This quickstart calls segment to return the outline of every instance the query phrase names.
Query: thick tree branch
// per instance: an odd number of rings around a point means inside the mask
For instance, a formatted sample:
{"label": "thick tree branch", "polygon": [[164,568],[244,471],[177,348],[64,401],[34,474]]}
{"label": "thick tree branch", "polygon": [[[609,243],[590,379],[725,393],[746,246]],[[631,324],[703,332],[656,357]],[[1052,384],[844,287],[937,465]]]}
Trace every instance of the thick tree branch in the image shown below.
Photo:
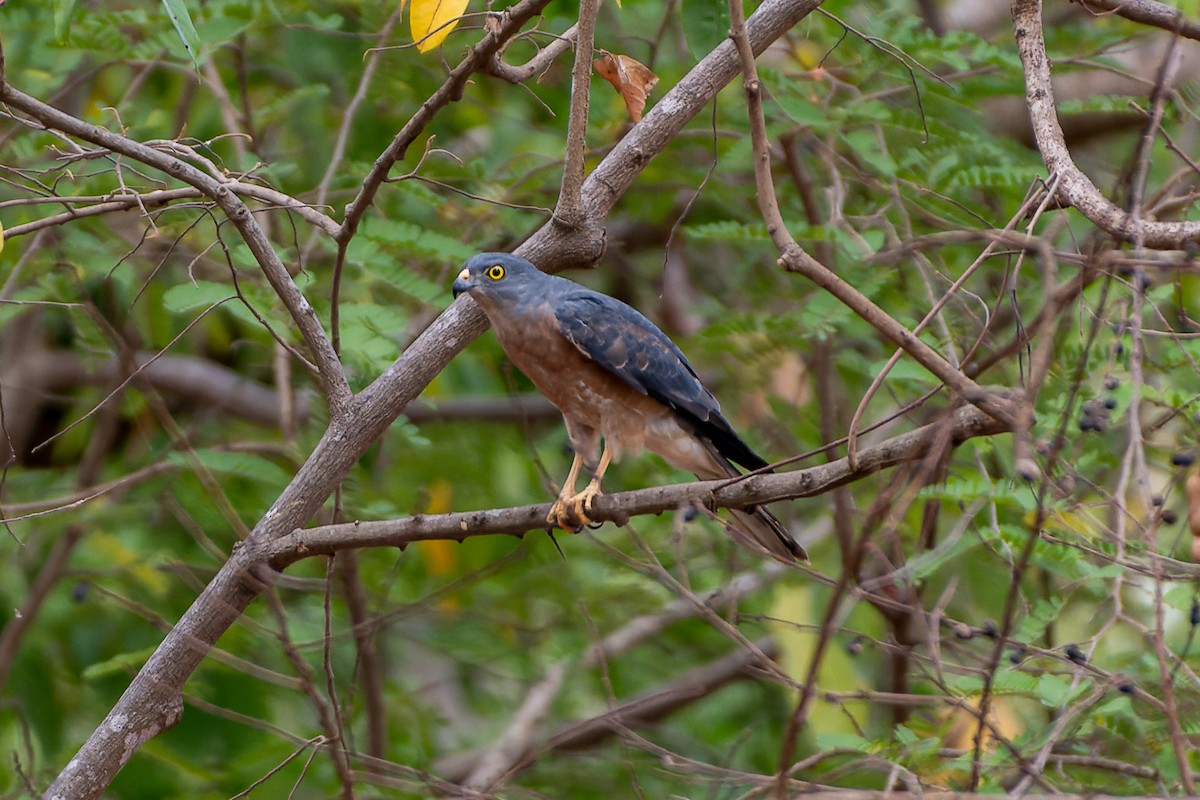
{"label": "thick tree branch", "polygon": [[1045,48],[1041,0],[1012,0],[1012,12],[1016,40],[1025,75],[1026,99],[1036,144],[1052,180],[1057,180],[1059,199],[1065,204],[1076,208],[1095,225],[1118,239],[1154,249],[1177,249],[1200,240],[1200,221],[1153,221],[1143,219],[1139,213],[1130,213],[1111,202],[1075,164],[1068,148],[1057,114],[1050,73],[1050,61]]}

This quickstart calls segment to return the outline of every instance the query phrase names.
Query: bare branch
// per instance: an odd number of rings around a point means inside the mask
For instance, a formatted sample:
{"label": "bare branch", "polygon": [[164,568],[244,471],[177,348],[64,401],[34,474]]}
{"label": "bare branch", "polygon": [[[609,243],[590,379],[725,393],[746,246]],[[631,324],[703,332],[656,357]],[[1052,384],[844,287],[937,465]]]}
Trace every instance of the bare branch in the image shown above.
{"label": "bare branch", "polygon": [[575,45],[575,57],[572,78],[571,102],[565,148],[563,173],[558,201],[554,217],[560,224],[573,228],[581,224],[584,215],[580,193],[584,179],[584,161],[588,123],[595,27],[596,16],[600,5],[599,0],[581,0]]}
{"label": "bare branch", "polygon": [[1043,32],[1041,0],[1013,0],[1012,11],[1016,40],[1025,75],[1026,95],[1035,141],[1051,178],[1058,180],[1058,195],[1063,203],[1076,208],[1095,225],[1119,239],[1155,249],[1177,249],[1200,240],[1200,221],[1157,221],[1145,220],[1118,207],[1103,195],[1089,178],[1078,169],[1069,151],[1057,114],[1050,73],[1050,60],[1046,52]]}
{"label": "bare branch", "polygon": [[1200,22],[1186,18],[1179,8],[1153,0],[1071,0],[1080,4],[1087,8],[1096,8],[1109,12],[1113,12],[1129,20],[1175,33],[1189,39],[1200,40]]}
{"label": "bare branch", "polygon": [[578,34],[578,25],[573,25],[557,36],[546,46],[540,49],[535,56],[524,64],[517,66],[508,64],[502,60],[502,53],[498,52],[487,66],[487,72],[496,77],[515,84],[523,82],[545,71],[557,57],[571,48]]}

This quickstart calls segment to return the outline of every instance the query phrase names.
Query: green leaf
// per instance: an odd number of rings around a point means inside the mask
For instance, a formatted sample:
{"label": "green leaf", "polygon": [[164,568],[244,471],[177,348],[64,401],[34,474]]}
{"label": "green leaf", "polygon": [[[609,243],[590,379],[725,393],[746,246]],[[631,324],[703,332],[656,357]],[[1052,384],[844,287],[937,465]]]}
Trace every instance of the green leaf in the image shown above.
{"label": "green leaf", "polygon": [[175,28],[185,49],[188,53],[195,66],[199,67],[199,51],[201,43],[199,36],[193,23],[184,0],[162,0],[163,5]]}
{"label": "green leaf", "polygon": [[780,93],[772,96],[782,111],[794,122],[822,131],[832,127],[836,121],[821,107],[807,99],[790,93]]}
{"label": "green leaf", "polygon": [[397,245],[409,250],[435,257],[441,261],[463,261],[475,254],[476,250],[454,238],[406,221],[396,220],[372,220],[369,225],[364,226],[362,235],[369,240],[384,244]]}
{"label": "green leaf", "polygon": [[105,660],[90,665],[83,670],[82,677],[88,681],[94,681],[114,675],[124,675],[137,671],[153,653],[156,647],[151,647],[131,652],[122,653]]}
{"label": "green leaf", "polygon": [[850,733],[835,731],[824,731],[816,734],[815,739],[818,747],[822,750],[851,750],[866,753],[872,752],[878,748],[874,743],[863,737]]}
{"label": "green leaf", "polygon": [[56,40],[60,44],[65,44],[68,40],[70,29],[70,23],[77,0],[57,0],[54,10],[54,27]]}
{"label": "green leaf", "polygon": [[1038,678],[1037,687],[1037,697],[1049,708],[1059,708],[1069,703],[1088,689],[1087,683],[1083,681],[1074,682],[1062,676],[1053,674],[1043,674]]}
{"label": "green leaf", "polygon": [[683,0],[680,11],[684,33],[691,53],[696,60],[701,60],[724,41],[728,36],[730,28],[730,20],[727,1],[723,0]]}
{"label": "green leaf", "polygon": [[163,294],[163,306],[172,313],[188,313],[237,298],[232,287],[211,281],[196,281],[174,285]]}
{"label": "green leaf", "polygon": [[204,467],[214,473],[225,474],[252,479],[283,487],[291,479],[291,475],[272,461],[263,457],[250,453],[210,449],[196,449],[189,453],[175,452],[168,455],[167,461],[186,469],[191,468],[193,457],[197,458]]}
{"label": "green leaf", "polygon": [[715,222],[692,225],[685,225],[684,229],[689,236],[701,239],[714,239],[730,241],[766,241],[769,237],[765,223],[744,223],[733,220],[723,220]]}
{"label": "green leaf", "polygon": [[399,351],[399,346],[393,337],[399,328],[395,322],[399,316],[387,308],[368,302],[343,306],[341,321],[341,338],[343,359],[366,373],[372,374],[380,372],[395,359]]}

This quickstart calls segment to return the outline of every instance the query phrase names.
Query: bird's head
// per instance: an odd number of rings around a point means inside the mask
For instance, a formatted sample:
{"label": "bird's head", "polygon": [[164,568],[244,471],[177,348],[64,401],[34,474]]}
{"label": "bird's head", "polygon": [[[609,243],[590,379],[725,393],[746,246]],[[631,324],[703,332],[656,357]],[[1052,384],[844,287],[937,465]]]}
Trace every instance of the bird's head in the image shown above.
{"label": "bird's head", "polygon": [[453,284],[452,291],[456,298],[463,293],[470,293],[478,301],[482,301],[486,305],[488,300],[514,300],[528,292],[532,281],[544,275],[532,263],[518,256],[506,253],[488,252],[474,256],[466,262]]}

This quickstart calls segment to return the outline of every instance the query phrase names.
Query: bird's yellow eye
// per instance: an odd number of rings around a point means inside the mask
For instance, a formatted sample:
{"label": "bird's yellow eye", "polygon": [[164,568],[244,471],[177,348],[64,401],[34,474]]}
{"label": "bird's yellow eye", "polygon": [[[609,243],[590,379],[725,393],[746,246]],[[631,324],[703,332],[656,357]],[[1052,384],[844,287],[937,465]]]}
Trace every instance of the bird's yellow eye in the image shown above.
{"label": "bird's yellow eye", "polygon": [[488,268],[486,274],[490,279],[498,281],[503,278],[505,274],[505,270],[502,265],[496,264]]}

